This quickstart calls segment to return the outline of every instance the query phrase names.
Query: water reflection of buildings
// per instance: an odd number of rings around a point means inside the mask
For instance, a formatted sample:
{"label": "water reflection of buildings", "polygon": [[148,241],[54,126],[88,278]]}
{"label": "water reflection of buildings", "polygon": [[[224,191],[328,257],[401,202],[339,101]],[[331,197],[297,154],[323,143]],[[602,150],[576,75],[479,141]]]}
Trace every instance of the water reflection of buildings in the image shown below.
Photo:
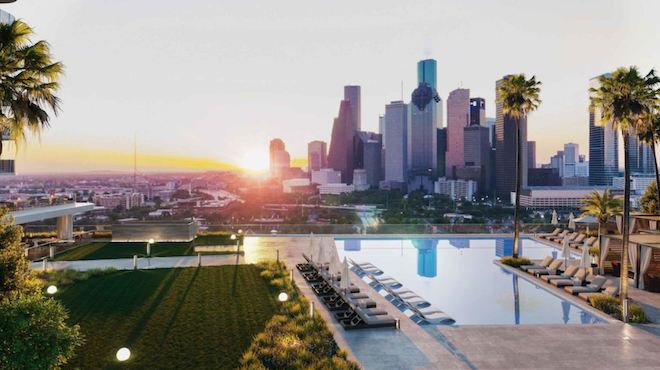
{"label": "water reflection of buildings", "polygon": [[438,240],[432,239],[416,239],[412,241],[413,246],[417,249],[418,253],[417,273],[421,276],[426,277],[437,277],[437,250]]}
{"label": "water reflection of buildings", "polygon": [[450,239],[449,242],[449,244],[456,248],[461,249],[470,247],[470,240],[468,239]]}
{"label": "water reflection of buildings", "polygon": [[361,240],[357,239],[348,239],[344,241],[344,250],[347,251],[360,251],[361,249]]}
{"label": "water reflection of buildings", "polygon": [[[506,238],[504,239],[496,239],[496,249],[495,247],[496,256],[498,257],[513,256],[513,239]],[[520,242],[519,255],[522,256],[523,250],[523,244],[524,243]]]}

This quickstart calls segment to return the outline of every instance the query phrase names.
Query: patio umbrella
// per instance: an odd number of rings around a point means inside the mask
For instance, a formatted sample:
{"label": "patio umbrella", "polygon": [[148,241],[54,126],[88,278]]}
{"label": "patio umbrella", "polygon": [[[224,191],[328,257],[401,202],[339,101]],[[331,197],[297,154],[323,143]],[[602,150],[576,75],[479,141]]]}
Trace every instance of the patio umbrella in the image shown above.
{"label": "patio umbrella", "polygon": [[590,259],[589,251],[589,247],[586,242],[585,242],[582,248],[582,252],[580,265],[579,267],[583,268],[587,268],[591,266]]}
{"label": "patio umbrella", "polygon": [[552,222],[550,222],[554,225],[557,225],[558,223],[558,219],[556,210],[553,210],[552,215]]}
{"label": "patio umbrella", "polygon": [[348,290],[350,286],[349,265],[345,256],[343,261],[342,268],[342,272],[341,276],[340,289],[344,291]]}
{"label": "patio umbrella", "polygon": [[333,275],[339,276],[342,270],[342,264],[336,251],[337,250],[333,248],[331,248],[335,250],[331,253],[330,260],[329,272],[332,276]]}
{"label": "patio umbrella", "polygon": [[318,265],[325,263],[326,259],[325,253],[326,255],[326,253],[323,241],[323,239],[321,239],[316,250],[317,250],[317,257],[316,261]]}
{"label": "patio umbrella", "polygon": [[569,228],[574,230],[576,228],[575,217],[573,213],[570,213],[569,218]]}
{"label": "patio umbrella", "polygon": [[569,314],[570,316],[570,312],[571,304],[567,302],[562,300],[561,304],[562,306],[563,316],[563,320],[566,325],[568,323],[570,319]]}
{"label": "patio umbrella", "polygon": [[563,242],[561,253],[561,257],[565,258],[564,259],[564,267],[565,269],[567,265],[567,261],[570,257],[569,238],[568,236],[565,236]]}
{"label": "patio umbrella", "polygon": [[313,234],[313,233],[314,232],[310,233],[309,245],[308,250],[308,254],[309,254],[311,259],[313,259],[313,255],[314,256],[316,251],[315,250]]}

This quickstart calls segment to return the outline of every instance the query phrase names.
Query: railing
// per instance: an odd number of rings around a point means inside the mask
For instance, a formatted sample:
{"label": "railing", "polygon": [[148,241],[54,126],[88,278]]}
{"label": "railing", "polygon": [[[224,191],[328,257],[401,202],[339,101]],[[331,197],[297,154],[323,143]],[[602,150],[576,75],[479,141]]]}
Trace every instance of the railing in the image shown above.
{"label": "railing", "polygon": [[59,205],[75,203],[75,199],[65,198],[51,198],[37,199],[39,198],[24,200],[9,200],[1,201],[0,205],[9,209],[9,211],[17,211]]}
{"label": "railing", "polygon": [[[509,223],[501,224],[467,224],[457,223],[455,224],[379,224],[375,226],[365,226],[361,224],[275,224],[271,225],[255,224],[216,224],[200,226],[199,231],[218,232],[216,231],[237,232],[242,229],[247,235],[253,234],[260,235],[296,235],[313,233],[319,235],[327,234],[340,235],[354,235],[358,234],[377,235],[452,234],[513,234],[513,224]],[[554,231],[555,226],[550,224],[522,224],[521,233],[541,233]],[[57,229],[55,225],[24,225],[26,237],[33,233],[53,232]],[[112,225],[80,225],[76,224],[73,231],[112,231]]]}

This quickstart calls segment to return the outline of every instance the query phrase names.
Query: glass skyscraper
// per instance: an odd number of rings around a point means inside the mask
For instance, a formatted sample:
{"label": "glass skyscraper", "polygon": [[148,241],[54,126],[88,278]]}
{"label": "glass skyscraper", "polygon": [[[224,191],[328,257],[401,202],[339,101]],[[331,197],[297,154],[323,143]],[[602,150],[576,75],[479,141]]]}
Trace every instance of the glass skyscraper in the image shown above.
{"label": "glass skyscraper", "polygon": [[[617,130],[614,129],[611,123],[603,124],[601,121],[602,113],[597,107],[589,112],[589,184],[593,186],[611,186],[613,177],[618,177],[618,149]],[[589,88],[600,88],[599,77],[592,78],[589,82]]]}
{"label": "glass skyscraper", "polygon": [[425,83],[437,90],[437,64],[436,60],[432,59],[426,59],[418,62],[417,67],[418,80],[418,84]]}
{"label": "glass skyscraper", "polygon": [[437,94],[436,90],[426,83],[420,83],[418,87],[413,91],[411,102],[409,106],[410,116],[410,121],[408,131],[408,159],[410,175],[409,179],[416,182],[411,188],[430,190],[432,179],[437,178],[437,129],[435,121],[437,114]]}

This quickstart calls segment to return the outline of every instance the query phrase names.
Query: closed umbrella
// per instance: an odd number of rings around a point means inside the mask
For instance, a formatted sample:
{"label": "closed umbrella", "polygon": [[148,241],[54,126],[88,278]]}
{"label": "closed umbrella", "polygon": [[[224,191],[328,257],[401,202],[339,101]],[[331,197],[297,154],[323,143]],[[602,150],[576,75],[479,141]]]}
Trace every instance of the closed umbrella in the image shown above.
{"label": "closed umbrella", "polygon": [[582,248],[582,252],[580,266],[582,268],[587,268],[591,266],[590,259],[589,251],[589,247],[586,242],[585,242]]}
{"label": "closed umbrella", "polygon": [[556,210],[553,210],[552,215],[552,222],[550,222],[554,225],[557,225],[558,223],[558,218]]}
{"label": "closed umbrella", "polygon": [[349,288],[350,286],[349,265],[345,256],[343,261],[342,268],[342,272],[341,276],[340,289],[346,292]]}
{"label": "closed umbrella", "polygon": [[576,228],[575,217],[573,213],[570,213],[569,218],[569,228],[573,230]]}
{"label": "closed umbrella", "polygon": [[332,275],[339,276],[342,270],[342,264],[339,258],[339,256],[335,249],[333,253],[331,253],[330,260],[329,273]]}
{"label": "closed umbrella", "polygon": [[319,266],[326,262],[326,253],[323,241],[323,239],[322,238],[318,245],[317,250],[317,254],[318,256],[316,260]]}
{"label": "closed umbrella", "polygon": [[569,238],[568,236],[565,236],[563,242],[562,250],[561,251],[561,255],[564,259],[564,270],[567,266],[567,261],[570,257]]}
{"label": "closed umbrella", "polygon": [[310,259],[314,260],[313,259],[316,251],[315,250],[314,240],[313,236],[313,232],[311,233],[310,234],[309,244],[308,251],[309,256],[310,254]]}

